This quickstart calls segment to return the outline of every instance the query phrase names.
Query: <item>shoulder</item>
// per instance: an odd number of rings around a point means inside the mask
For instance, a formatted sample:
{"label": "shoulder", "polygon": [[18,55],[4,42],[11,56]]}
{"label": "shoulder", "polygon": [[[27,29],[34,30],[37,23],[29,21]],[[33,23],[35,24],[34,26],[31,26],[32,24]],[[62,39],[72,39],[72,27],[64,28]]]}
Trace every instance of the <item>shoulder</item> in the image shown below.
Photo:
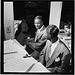
{"label": "shoulder", "polygon": [[46,46],[45,44],[46,49],[49,48],[49,47],[52,43],[51,44],[50,40],[46,40]]}
{"label": "shoulder", "polygon": [[47,31],[45,27],[44,28],[42,32],[44,36],[47,36]]}
{"label": "shoulder", "polygon": [[59,39],[59,43],[61,46],[61,51],[66,53],[70,53],[69,49],[64,42]]}
{"label": "shoulder", "polygon": [[47,34],[46,29],[47,28],[43,29],[40,33],[43,37],[47,37]]}
{"label": "shoulder", "polygon": [[42,51],[42,52],[46,53],[45,52],[49,47],[51,43],[49,40],[46,40],[46,43]]}

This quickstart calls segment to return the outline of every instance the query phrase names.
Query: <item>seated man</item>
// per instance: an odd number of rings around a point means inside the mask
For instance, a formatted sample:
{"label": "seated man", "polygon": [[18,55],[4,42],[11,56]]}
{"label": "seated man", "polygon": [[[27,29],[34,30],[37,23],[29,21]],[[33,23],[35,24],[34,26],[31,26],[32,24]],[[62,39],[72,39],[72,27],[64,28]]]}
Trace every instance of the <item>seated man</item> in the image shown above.
{"label": "seated man", "polygon": [[46,41],[46,45],[45,46],[41,52],[40,55],[39,60],[45,67],[46,65],[46,69],[47,67],[49,71],[50,70],[51,73],[68,73],[69,69],[70,56],[70,52],[67,46],[58,38],[58,34],[59,30],[57,27],[58,26],[53,25],[49,25],[47,28],[47,32],[48,34],[47,39],[49,40]]}
{"label": "seated man", "polygon": [[19,24],[18,29],[15,34],[15,39],[22,45],[24,45],[24,41],[23,43],[24,39],[28,39],[26,38],[31,37],[31,35],[28,31],[28,29],[29,29],[27,24],[26,21],[27,20],[21,20],[23,21]]}
{"label": "seated man", "polygon": [[[36,16],[34,20],[34,24],[37,30],[36,33],[35,38],[31,39],[33,38],[26,40],[25,41],[26,45],[27,43],[26,49],[30,55],[31,54],[35,59],[39,58],[35,56],[37,56],[37,54],[40,54],[39,53],[43,48],[45,45],[46,40],[47,38],[47,34],[45,26],[43,24],[42,16]],[[32,52],[33,52],[33,53],[32,54]],[[40,55],[38,55],[38,56],[39,56]]]}

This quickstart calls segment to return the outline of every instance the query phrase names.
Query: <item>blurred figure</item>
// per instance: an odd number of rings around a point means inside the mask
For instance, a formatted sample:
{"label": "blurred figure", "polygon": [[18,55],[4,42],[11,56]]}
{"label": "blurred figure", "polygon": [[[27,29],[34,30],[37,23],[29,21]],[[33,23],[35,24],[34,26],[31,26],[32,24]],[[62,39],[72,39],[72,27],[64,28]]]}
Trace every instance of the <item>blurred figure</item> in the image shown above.
{"label": "blurred figure", "polygon": [[65,34],[68,36],[70,36],[70,30],[68,25],[66,25],[64,26]]}
{"label": "blurred figure", "polygon": [[[47,38],[47,34],[45,26],[43,25],[43,21],[42,16],[36,16],[34,20],[34,24],[37,30],[34,38],[33,38],[26,40],[25,39],[26,45],[27,43],[26,49],[30,55],[31,54],[35,59],[38,59],[39,56],[39,53],[43,48],[45,44]],[[38,54],[38,57],[35,56],[37,56]]]}
{"label": "blurred figure", "polygon": [[28,28],[28,32],[33,36],[31,36],[32,38],[35,37],[36,27],[35,29],[34,22],[34,17],[35,19],[34,15],[26,15],[26,20],[29,30]]}
{"label": "blurred figure", "polygon": [[57,26],[53,25],[49,25],[48,27],[47,25],[47,35],[48,33],[46,44],[44,48],[43,49],[40,54],[39,61],[45,66],[46,66],[47,69],[50,70],[51,73],[68,73],[70,68],[69,69],[70,57],[70,52],[68,48],[58,37],[59,29],[58,30]]}
{"label": "blurred figure", "polygon": [[22,45],[24,45],[24,39],[26,39],[31,36],[28,31],[28,26],[26,22],[26,20],[22,20],[21,24],[19,24],[18,29],[15,34],[15,39]]}
{"label": "blurred figure", "polygon": [[25,33],[28,31],[28,26],[26,22],[26,20],[23,20],[21,24],[22,24],[21,29],[22,32]]}

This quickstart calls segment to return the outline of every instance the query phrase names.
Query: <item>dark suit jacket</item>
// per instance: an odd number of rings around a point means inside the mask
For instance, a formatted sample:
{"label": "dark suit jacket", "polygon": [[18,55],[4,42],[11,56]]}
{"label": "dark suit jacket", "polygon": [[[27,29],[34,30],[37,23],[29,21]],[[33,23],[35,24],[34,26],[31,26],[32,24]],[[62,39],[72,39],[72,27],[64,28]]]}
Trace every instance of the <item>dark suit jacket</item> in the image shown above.
{"label": "dark suit jacket", "polygon": [[22,20],[22,22],[18,25],[18,29],[15,34],[15,39],[22,45],[24,45],[24,40],[28,38],[26,37],[32,37],[30,32],[29,31],[28,24],[27,26],[26,20]]}
{"label": "dark suit jacket", "polygon": [[59,39],[59,43],[55,49],[51,57],[51,58],[48,59],[47,51],[46,50],[48,47],[49,45],[47,40],[46,45],[42,51],[41,50],[39,61],[45,66],[47,67],[45,68],[49,68],[47,69],[51,71],[49,72],[56,73],[64,73],[69,71],[69,66],[70,58],[70,54],[69,50],[65,44],[60,40]]}
{"label": "dark suit jacket", "polygon": [[28,38],[26,37],[30,37],[32,36],[28,33],[26,33],[20,32],[18,36],[18,37],[15,38],[20,44],[24,46],[25,42],[23,41]]}

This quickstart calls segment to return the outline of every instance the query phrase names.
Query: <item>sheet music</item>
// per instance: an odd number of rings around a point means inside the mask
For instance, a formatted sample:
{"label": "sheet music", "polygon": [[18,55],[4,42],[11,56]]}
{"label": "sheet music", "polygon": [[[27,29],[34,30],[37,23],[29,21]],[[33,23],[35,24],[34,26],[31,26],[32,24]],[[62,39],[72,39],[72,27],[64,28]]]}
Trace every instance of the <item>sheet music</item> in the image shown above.
{"label": "sheet music", "polygon": [[48,71],[42,64],[38,64],[38,61],[36,60],[32,57],[23,58],[23,55],[24,57],[27,53],[28,55],[27,51],[25,51],[24,47],[22,47],[15,39],[15,41],[11,40],[6,41],[4,42],[5,44],[3,45],[9,44],[13,45],[12,44],[16,47],[14,47],[17,52],[15,53],[9,53],[5,54],[4,52],[4,72],[48,72]]}
{"label": "sheet music", "polygon": [[4,41],[4,52],[5,54],[10,53],[17,52],[16,48],[15,47],[14,42],[11,40],[6,40],[8,41]]}
{"label": "sheet music", "polygon": [[[22,57],[27,54],[28,54],[23,47],[20,46],[12,40],[6,40],[8,41],[4,41],[4,63],[8,62],[10,59],[17,57]],[[9,47],[8,48],[8,46],[9,46]],[[7,49],[6,50],[6,48],[7,48]],[[10,49],[9,50],[9,48],[10,48]]]}
{"label": "sheet music", "polygon": [[8,62],[4,64],[4,72],[26,72],[28,68],[30,68],[34,63],[38,63],[35,61],[31,60],[31,58],[14,58],[12,59]]}
{"label": "sheet music", "polygon": [[15,39],[13,39],[14,44],[15,43],[22,48],[25,49],[25,46],[23,46]]}
{"label": "sheet music", "polygon": [[10,59],[17,57],[17,53],[12,53],[10,54],[4,54],[4,64],[8,62],[9,60],[10,62]]}
{"label": "sheet music", "polygon": [[29,72],[51,72],[49,71],[39,62],[35,64]]}
{"label": "sheet music", "polygon": [[16,41],[16,42],[12,40],[7,40],[9,41],[4,41],[4,53],[17,52],[19,52],[23,54],[28,54],[27,51],[25,51],[24,47],[21,45]]}

